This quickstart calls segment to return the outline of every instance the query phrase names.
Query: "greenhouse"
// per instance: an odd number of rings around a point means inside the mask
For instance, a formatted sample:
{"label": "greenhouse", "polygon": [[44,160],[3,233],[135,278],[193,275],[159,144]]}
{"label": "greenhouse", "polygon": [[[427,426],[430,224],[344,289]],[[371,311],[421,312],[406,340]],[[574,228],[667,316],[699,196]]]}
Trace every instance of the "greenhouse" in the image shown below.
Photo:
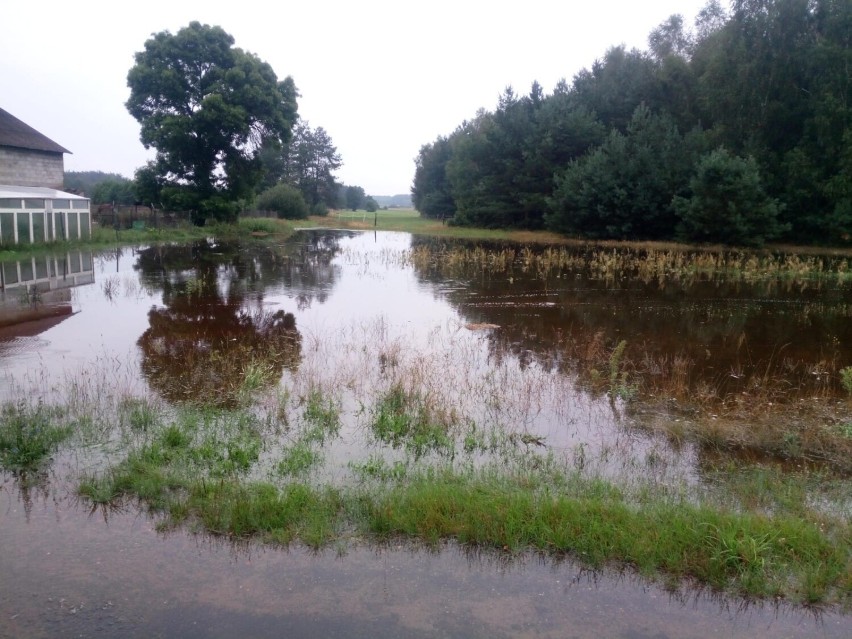
{"label": "greenhouse", "polygon": [[29,244],[43,242],[84,239],[91,238],[91,224],[90,199],[50,188],[0,185],[0,244]]}

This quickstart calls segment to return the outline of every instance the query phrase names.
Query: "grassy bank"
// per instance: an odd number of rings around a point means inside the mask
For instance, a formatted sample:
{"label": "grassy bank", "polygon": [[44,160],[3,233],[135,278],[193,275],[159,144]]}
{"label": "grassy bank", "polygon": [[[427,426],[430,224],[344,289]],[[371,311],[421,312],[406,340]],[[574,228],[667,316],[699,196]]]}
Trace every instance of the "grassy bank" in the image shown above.
{"label": "grassy bank", "polygon": [[189,242],[214,237],[221,239],[245,239],[271,237],[285,238],[291,234],[295,227],[291,221],[263,218],[242,218],[235,224],[212,224],[200,227],[185,223],[170,227],[117,230],[94,225],[92,231],[92,236],[89,240],[54,242],[30,245],[0,246],[0,261],[16,259],[25,256],[34,256],[73,250],[98,250],[118,246]]}
{"label": "grassy bank", "polygon": [[[115,230],[94,225],[91,240],[19,246],[0,246],[0,260],[17,258],[22,255],[33,255],[75,249],[98,249],[119,245],[150,244],[165,242],[185,242],[209,237],[230,238],[284,238],[299,228],[325,228],[398,231],[427,236],[489,241],[507,241],[533,245],[548,245],[580,248],[648,250],[658,252],[681,251],[720,252],[728,249],[718,245],[696,246],[672,242],[596,241],[566,237],[547,231],[507,230],[449,226],[444,221],[422,217],[414,209],[391,209],[369,213],[365,211],[331,211],[328,216],[312,216],[306,220],[281,220],[269,218],[240,218],[236,224],[211,224],[204,227],[182,224],[176,227]],[[796,253],[800,255],[830,255],[852,258],[852,248],[768,245],[763,250],[749,250],[749,255],[763,255],[775,252]]]}
{"label": "grassy bank", "polygon": [[[731,248],[720,245],[695,245],[666,241],[643,241],[593,240],[566,237],[549,231],[508,230],[449,226],[442,220],[423,217],[414,209],[388,209],[371,213],[364,211],[333,211],[326,217],[312,217],[306,221],[294,221],[295,227],[311,227],[340,228],[356,230],[381,230],[396,231],[428,236],[490,241],[509,241],[524,244],[563,246],[577,248],[595,247],[605,249],[621,248],[658,251],[695,251],[720,252]],[[802,255],[827,255],[852,257],[852,247],[826,247],[779,245],[768,245],[762,249],[748,249],[748,253],[758,255],[776,252],[795,253]]]}

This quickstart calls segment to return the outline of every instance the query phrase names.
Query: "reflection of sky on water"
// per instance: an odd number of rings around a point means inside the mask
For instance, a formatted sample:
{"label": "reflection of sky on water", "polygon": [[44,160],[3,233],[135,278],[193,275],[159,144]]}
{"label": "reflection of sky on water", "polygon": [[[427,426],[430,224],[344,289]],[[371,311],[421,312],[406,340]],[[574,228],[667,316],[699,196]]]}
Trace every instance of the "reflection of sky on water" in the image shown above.
{"label": "reflection of sky on water", "polygon": [[[473,267],[456,271],[412,266],[408,249],[446,240],[426,240],[401,233],[312,231],[294,234],[280,251],[226,243],[118,250],[94,259],[95,283],[71,288],[72,315],[41,332],[0,341],[0,394],[8,397],[22,389],[31,395],[54,391],[60,399],[68,379],[113,386],[124,392],[144,393],[139,338],[149,329],[151,308],[165,309],[198,287],[191,281],[203,272],[213,272],[219,299],[232,305],[235,312],[293,312],[302,346],[299,364],[283,372],[283,384],[304,396],[313,381],[340,392],[348,430],[330,449],[330,460],[342,468],[363,437],[363,402],[376,399],[381,389],[370,385],[384,377],[379,363],[392,361],[412,374],[423,374],[423,387],[452,403],[474,422],[538,436],[561,457],[596,464],[609,475],[635,472],[635,464],[654,459],[645,471],[664,475],[695,467],[695,453],[688,445],[679,451],[627,427],[620,402],[610,403],[605,395],[588,393],[575,383],[579,375],[561,341],[570,336],[581,347],[598,338],[607,350],[623,338],[658,358],[670,358],[683,351],[711,382],[736,383],[746,364],[759,369],[767,352],[775,363],[804,351],[817,357],[850,357],[849,286],[823,284],[806,286],[695,280],[687,288],[634,279],[603,281],[576,270],[545,278],[519,268],[507,275]],[[468,330],[470,322],[497,324],[500,329]]]}

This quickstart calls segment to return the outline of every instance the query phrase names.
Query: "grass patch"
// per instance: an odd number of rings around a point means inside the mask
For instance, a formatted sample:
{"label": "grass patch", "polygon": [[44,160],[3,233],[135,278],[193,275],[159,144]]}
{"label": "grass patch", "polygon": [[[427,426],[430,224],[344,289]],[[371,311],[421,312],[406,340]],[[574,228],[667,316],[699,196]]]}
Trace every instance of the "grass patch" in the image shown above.
{"label": "grass patch", "polygon": [[[445,540],[509,554],[533,551],[550,556],[570,556],[591,567],[629,566],[646,577],[703,584],[718,591],[753,598],[784,598],[794,602],[851,604],[852,587],[852,524],[846,516],[832,516],[812,506],[814,484],[822,486],[821,477],[788,475],[774,469],[719,469],[708,490],[686,494],[645,485],[624,487],[572,467],[552,452],[540,454],[535,446],[477,468],[465,461],[459,466],[451,458],[391,463],[379,454],[348,464],[357,480],[337,487],[300,479],[321,463],[321,450],[315,448],[340,426],[338,405],[318,392],[309,394],[303,406],[304,430],[277,464],[271,481],[251,479],[263,448],[262,420],[247,410],[226,411],[185,408],[169,419],[163,415],[134,430],[139,440],[123,461],[102,473],[81,478],[78,494],[99,505],[135,498],[161,517],[159,527],[185,525],[229,538],[256,538],[279,545],[299,541],[316,549],[355,536],[381,542],[396,538],[433,545]],[[383,443],[395,443],[416,456],[447,436],[447,423],[432,419],[439,414],[424,398],[394,385],[380,400],[373,414],[373,432]]]}
{"label": "grass patch", "polygon": [[339,404],[333,399],[325,396],[318,389],[313,389],[308,393],[303,414],[307,427],[302,435],[302,441],[317,443],[321,445],[325,443],[327,439],[337,436],[341,428]]}
{"label": "grass patch", "polygon": [[287,544],[297,539],[315,548],[328,544],[337,534],[342,501],[338,492],[332,489],[315,489],[299,484],[291,484],[281,489],[267,483],[253,483],[245,485],[235,482],[211,482],[201,481],[194,484],[187,499],[186,508],[207,530],[215,534],[241,538],[256,536],[275,543]]}
{"label": "grass patch", "polygon": [[263,444],[257,420],[251,413],[184,408],[170,421],[159,419],[152,421],[158,426],[150,431],[139,446],[131,450],[124,461],[100,474],[83,476],[77,491],[97,504],[110,503],[126,497],[134,497],[146,502],[155,509],[164,509],[180,497],[179,492],[187,490],[197,478],[224,479],[246,474],[258,460]]}
{"label": "grass patch", "polygon": [[818,526],[794,516],[770,516],[730,512],[696,505],[653,500],[638,507],[617,496],[617,491],[595,496],[568,495],[547,491],[531,491],[525,485],[497,477],[462,478],[450,475],[417,479],[407,485],[394,487],[370,501],[366,521],[371,531],[382,538],[406,536],[434,543],[444,539],[516,553],[531,548],[550,554],[567,553],[596,568],[613,563],[633,565],[643,575],[666,575],[697,580],[718,590],[753,597],[784,597],[809,603],[850,597],[844,589],[852,565],[848,552]]}
{"label": "grass patch", "polygon": [[284,476],[300,476],[305,474],[320,463],[322,459],[322,455],[318,452],[312,449],[309,444],[302,442],[298,442],[284,451],[281,460],[277,467],[280,474]]}
{"label": "grass patch", "polygon": [[60,444],[72,434],[71,426],[64,424],[60,425],[55,423],[60,416],[57,411],[40,404],[34,407],[21,403],[4,405],[0,411],[0,464],[5,470],[24,471],[34,470],[41,466]]}
{"label": "grass patch", "polygon": [[449,432],[453,424],[424,397],[418,393],[406,391],[400,384],[396,384],[381,398],[373,412],[373,419],[370,426],[377,439],[396,448],[403,447],[417,458],[430,451],[449,453],[453,452],[454,444]]}

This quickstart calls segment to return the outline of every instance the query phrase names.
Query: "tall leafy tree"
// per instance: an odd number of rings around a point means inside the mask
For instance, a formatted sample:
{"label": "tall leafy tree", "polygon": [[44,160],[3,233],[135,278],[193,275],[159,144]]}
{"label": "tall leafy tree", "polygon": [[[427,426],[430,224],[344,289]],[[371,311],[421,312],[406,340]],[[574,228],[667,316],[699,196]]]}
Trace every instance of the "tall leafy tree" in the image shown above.
{"label": "tall leafy tree", "polygon": [[367,197],[364,189],[359,186],[350,185],[345,187],[345,195],[346,207],[354,211],[364,206]]}
{"label": "tall leafy tree", "polygon": [[135,64],[128,73],[128,83],[131,93],[126,105],[130,113],[141,125],[141,140],[145,148],[156,148],[155,170],[163,184],[162,195],[169,205],[192,211],[195,223],[202,223],[208,218],[231,219],[236,216],[238,200],[251,197],[263,174],[259,151],[264,146],[275,148],[289,141],[297,110],[295,85],[290,77],[280,82],[270,66],[254,55],[233,46],[235,40],[220,27],[193,22],[175,34],[165,31],[153,35],[135,56]]}

